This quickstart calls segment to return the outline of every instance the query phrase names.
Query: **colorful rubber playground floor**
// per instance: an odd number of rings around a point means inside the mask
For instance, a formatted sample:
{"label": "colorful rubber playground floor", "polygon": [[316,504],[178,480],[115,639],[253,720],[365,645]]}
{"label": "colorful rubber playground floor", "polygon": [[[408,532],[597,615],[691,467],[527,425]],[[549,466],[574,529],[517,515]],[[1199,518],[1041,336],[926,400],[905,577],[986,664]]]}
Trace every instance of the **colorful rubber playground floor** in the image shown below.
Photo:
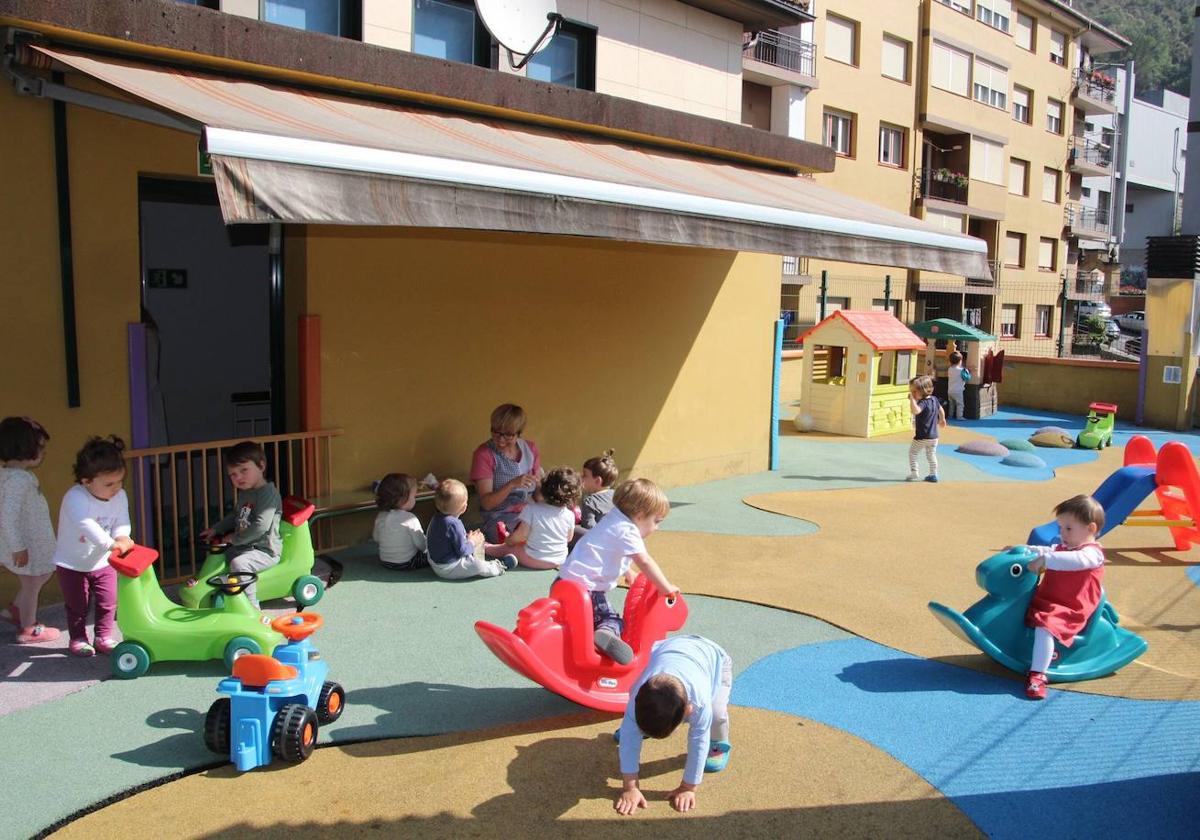
{"label": "colorful rubber playground floor", "polygon": [[981,597],[972,574],[977,562],[1047,520],[1057,500],[1094,489],[1121,464],[1122,428],[1115,448],[1054,465],[1054,475],[1027,482],[987,471],[951,453],[954,444],[981,436],[1010,437],[1035,425],[1066,425],[1072,418],[1007,412],[990,422],[948,429],[941,449],[942,483],[908,484],[905,436],[869,442],[823,436],[784,435],[781,470],[670,491],[674,510],[649,548],[691,603],[687,627],[722,643],[735,659],[731,761],[726,772],[705,779],[693,814],[674,814],[664,800],[682,772],[684,736],[647,744],[642,773],[651,807],[624,819],[610,805],[619,786],[611,716],[585,711],[516,676],[488,653],[471,629],[476,618],[511,626],[517,610],[547,590],[548,573],[517,572],[496,580],[445,583],[426,573],[400,575],[348,558],[345,577],[316,608],[327,623],[313,639],[348,692],[346,714],[320,732],[321,749],[299,767],[273,766],[240,776],[205,750],[200,728],[223,669],[217,664],[157,667],[135,682],[101,679],[103,662],[66,661],[59,650],[20,649],[0,634],[0,743],[6,752],[0,775],[7,805],[0,836],[25,837],[48,831],[79,837],[240,837],[256,831],[267,836],[560,837],[642,836],[819,837],[1196,837],[1200,818],[1200,594],[1193,579],[1200,551],[1176,552],[1162,528],[1118,528],[1107,536],[1106,588],[1123,621],[1151,645],[1143,657],[1112,677],[1052,689],[1043,704],[1025,700],[1019,680],[946,632],[925,607],[931,599],[962,609]]}

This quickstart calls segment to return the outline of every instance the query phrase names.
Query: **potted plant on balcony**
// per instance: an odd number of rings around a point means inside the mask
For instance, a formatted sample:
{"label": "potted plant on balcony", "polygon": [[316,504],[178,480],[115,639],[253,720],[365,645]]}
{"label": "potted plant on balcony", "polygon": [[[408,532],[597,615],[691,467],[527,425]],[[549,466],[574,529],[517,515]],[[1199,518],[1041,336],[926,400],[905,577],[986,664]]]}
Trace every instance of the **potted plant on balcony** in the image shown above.
{"label": "potted plant on balcony", "polygon": [[936,181],[946,183],[959,188],[965,188],[968,184],[968,178],[965,174],[954,171],[944,167],[933,170],[933,179]]}
{"label": "potted plant on balcony", "polygon": [[1115,86],[1115,79],[1099,70],[1092,69],[1088,74],[1087,78],[1092,85],[1107,90],[1112,90]]}

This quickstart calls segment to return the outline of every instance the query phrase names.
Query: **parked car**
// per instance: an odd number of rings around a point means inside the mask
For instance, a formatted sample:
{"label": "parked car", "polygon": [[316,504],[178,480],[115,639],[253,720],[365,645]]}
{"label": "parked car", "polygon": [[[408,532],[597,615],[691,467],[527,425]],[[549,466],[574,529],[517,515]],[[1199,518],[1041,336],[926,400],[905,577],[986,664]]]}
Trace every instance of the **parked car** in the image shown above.
{"label": "parked car", "polygon": [[1096,316],[1106,319],[1112,319],[1112,314],[1111,307],[1103,301],[1092,301],[1081,301],[1077,306],[1077,319],[1081,320],[1089,316]]}
{"label": "parked car", "polygon": [[1105,322],[1105,327],[1106,335],[1111,339],[1115,340],[1121,336],[1121,331],[1119,326],[1115,320],[1110,319]]}
{"label": "parked car", "polygon": [[1124,347],[1125,352],[1131,355],[1140,356],[1142,348],[1142,342],[1140,338],[1130,338],[1125,342]]}
{"label": "parked car", "polygon": [[1123,314],[1116,317],[1116,320],[1120,328],[1131,332],[1140,333],[1145,330],[1145,311],[1136,311]]}

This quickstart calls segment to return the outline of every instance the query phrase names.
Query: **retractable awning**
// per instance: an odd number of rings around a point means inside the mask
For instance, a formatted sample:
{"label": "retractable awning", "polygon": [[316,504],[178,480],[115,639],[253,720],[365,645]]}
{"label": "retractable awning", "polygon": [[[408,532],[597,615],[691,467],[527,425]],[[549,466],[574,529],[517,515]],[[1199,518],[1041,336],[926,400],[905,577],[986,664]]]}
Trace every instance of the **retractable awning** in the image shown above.
{"label": "retractable awning", "polygon": [[925,269],[969,277],[990,278],[984,241],[931,227],[921,221],[824,188],[808,178],[631,144],[591,135],[345,97],[38,46],[51,59],[203,126],[226,223],[272,222],[465,228],[571,235],[816,257],[857,263]]}

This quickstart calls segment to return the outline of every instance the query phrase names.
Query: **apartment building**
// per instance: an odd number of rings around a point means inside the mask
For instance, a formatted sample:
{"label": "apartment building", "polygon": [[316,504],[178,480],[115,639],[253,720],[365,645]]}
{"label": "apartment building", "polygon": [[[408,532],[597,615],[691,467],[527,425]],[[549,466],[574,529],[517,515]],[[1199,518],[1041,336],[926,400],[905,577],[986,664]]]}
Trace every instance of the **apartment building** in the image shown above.
{"label": "apartment building", "polygon": [[797,275],[783,278],[782,306],[799,326],[819,318],[817,277],[827,272],[826,309],[898,307],[907,320],[948,317],[965,320],[1020,344],[1021,352],[1052,355],[1059,347],[1066,308],[1059,305],[1065,283],[1068,299],[1093,295],[1087,283],[1077,283],[1082,242],[1107,242],[1112,233],[1107,217],[1081,205],[1083,178],[1111,174],[1111,155],[1101,154],[1102,137],[1084,130],[1089,117],[1115,113],[1115,85],[1095,67],[1093,57],[1126,48],[1129,41],[1097,24],[1066,3],[999,0],[937,0],[882,4],[859,0],[829,0],[815,10],[817,21],[788,28],[765,40],[795,55],[814,55],[810,71],[803,77],[765,48],[761,34],[744,59],[743,122],[826,144],[838,155],[834,172],[814,176],[848,194],[866,197],[951,231],[967,233],[987,241],[992,276],[971,278],[809,260],[793,262]]}

